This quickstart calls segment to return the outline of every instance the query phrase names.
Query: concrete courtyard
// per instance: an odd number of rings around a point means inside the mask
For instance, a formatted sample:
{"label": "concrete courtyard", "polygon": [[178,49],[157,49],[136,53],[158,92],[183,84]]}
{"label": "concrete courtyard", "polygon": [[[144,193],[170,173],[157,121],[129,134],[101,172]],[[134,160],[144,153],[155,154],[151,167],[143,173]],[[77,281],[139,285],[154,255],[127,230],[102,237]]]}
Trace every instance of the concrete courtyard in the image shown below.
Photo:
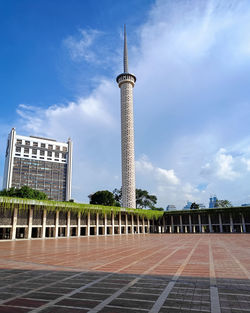
{"label": "concrete courtyard", "polygon": [[82,313],[86,312],[93,313],[97,312],[106,313],[127,313],[210,312],[214,313],[245,312],[250,312],[250,234],[155,234],[150,235],[125,235],[90,237],[35,240],[0,241],[0,313],[5,312],[21,313],[25,312]]}

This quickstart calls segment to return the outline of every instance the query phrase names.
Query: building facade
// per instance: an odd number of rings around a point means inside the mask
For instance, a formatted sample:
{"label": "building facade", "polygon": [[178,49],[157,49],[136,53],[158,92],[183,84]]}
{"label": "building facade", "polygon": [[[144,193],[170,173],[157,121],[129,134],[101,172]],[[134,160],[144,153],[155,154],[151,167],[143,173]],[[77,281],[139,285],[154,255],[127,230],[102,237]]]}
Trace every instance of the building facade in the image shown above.
{"label": "building facade", "polygon": [[78,236],[135,234],[158,233],[166,233],[171,234],[178,233],[182,234],[195,233],[250,233],[250,207],[217,208],[215,209],[200,209],[196,210],[159,212],[153,211],[154,216],[147,214],[148,210],[127,210],[123,208],[107,208],[103,211],[98,206],[81,204],[66,202],[53,202],[33,200],[26,200],[14,198],[11,200],[4,197],[0,197],[0,239],[11,239],[52,238]]}
{"label": "building facade", "polygon": [[72,162],[72,141],[69,139],[67,143],[57,142],[56,140],[32,136],[23,136],[16,134],[16,130],[13,128],[8,137],[6,152],[3,184],[3,188],[6,189],[13,187],[19,188],[25,185],[29,187],[46,193],[49,199],[60,201],[67,201],[71,199]]}
{"label": "building facade", "polygon": [[215,208],[216,203],[218,199],[217,198],[216,196],[213,196],[209,198],[209,208]]}
{"label": "building facade", "polygon": [[121,99],[121,133],[122,175],[122,206],[128,208],[136,208],[135,179],[135,167],[134,144],[134,126],[133,103],[133,89],[136,81],[136,77],[128,71],[128,62],[127,47],[126,32],[126,28],[124,28],[124,72],[117,76],[116,80],[120,89]]}

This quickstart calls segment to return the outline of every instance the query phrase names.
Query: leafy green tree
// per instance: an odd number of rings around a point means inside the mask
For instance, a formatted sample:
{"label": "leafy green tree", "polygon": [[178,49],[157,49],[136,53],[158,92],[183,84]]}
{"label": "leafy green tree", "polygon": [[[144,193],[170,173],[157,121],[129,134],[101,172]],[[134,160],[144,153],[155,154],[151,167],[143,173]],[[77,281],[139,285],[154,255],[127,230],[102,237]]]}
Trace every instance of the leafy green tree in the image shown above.
{"label": "leafy green tree", "polygon": [[136,189],[136,208],[141,208],[139,209],[148,208],[155,208],[155,204],[157,203],[157,197],[154,195],[150,195],[148,192],[148,191],[140,189]]}
{"label": "leafy green tree", "polygon": [[116,201],[113,193],[107,190],[101,190],[103,191],[98,191],[93,194],[91,194],[88,196],[90,200],[90,204],[96,204],[110,206],[117,206],[117,201]]}
{"label": "leafy green tree", "polygon": [[232,205],[230,201],[228,200],[216,200],[215,205],[215,207],[221,207],[225,208],[232,207]]}
{"label": "leafy green tree", "polygon": [[195,210],[199,209],[199,205],[194,202],[193,202],[190,207],[190,210]]}
{"label": "leafy green tree", "polygon": [[120,189],[115,188],[113,191],[113,193],[115,200],[117,203],[118,204],[119,202],[119,205],[116,206],[121,206],[122,198],[122,191],[121,187]]}
{"label": "leafy green tree", "polygon": [[48,199],[47,195],[45,193],[38,190],[33,189],[27,186],[23,186],[20,188],[11,187],[9,190],[5,189],[1,191],[0,192],[0,196],[16,197],[21,198],[33,199],[40,200],[44,200]]}
{"label": "leafy green tree", "polygon": [[[155,208],[155,204],[157,203],[157,197],[154,195],[150,195],[148,192],[148,191],[140,189],[136,189],[136,208],[141,208],[139,209],[148,208],[158,210],[165,210],[162,208]],[[120,205],[121,207],[122,197],[122,190],[121,188],[119,189],[114,189],[113,194],[115,198],[115,199]]]}

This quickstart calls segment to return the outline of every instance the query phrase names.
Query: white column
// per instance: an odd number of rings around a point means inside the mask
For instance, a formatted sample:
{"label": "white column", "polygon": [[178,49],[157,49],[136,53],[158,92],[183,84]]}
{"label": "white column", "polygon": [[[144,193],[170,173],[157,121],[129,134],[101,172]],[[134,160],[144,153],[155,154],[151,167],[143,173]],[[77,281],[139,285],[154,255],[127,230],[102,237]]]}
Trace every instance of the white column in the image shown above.
{"label": "white column", "polygon": [[59,220],[59,211],[56,211],[56,215],[55,228],[55,238],[58,238],[58,234]]}
{"label": "white column", "polygon": [[219,214],[219,222],[220,232],[223,233],[223,229],[222,220],[221,213],[217,213]]}
{"label": "white column", "polygon": [[45,238],[46,236],[46,225],[47,211],[48,210],[44,209],[43,212],[42,228],[42,238]]}
{"label": "white column", "polygon": [[114,212],[112,212],[112,235],[116,234],[115,233],[114,228],[115,227],[114,224]]}
{"label": "white column", "polygon": [[191,234],[192,232],[192,227],[191,214],[189,214],[189,230]]}
{"label": "white column", "polygon": [[105,212],[104,217],[104,234],[106,237],[107,233],[107,215]]}
{"label": "white column", "polygon": [[89,236],[90,236],[90,212],[88,212],[87,219],[87,231],[86,235]]}
{"label": "white column", "polygon": [[12,229],[12,240],[15,240],[16,238],[16,233],[17,217],[17,208],[15,208],[13,212],[13,216]]}
{"label": "white column", "polygon": [[180,230],[182,234],[183,232],[183,228],[182,215],[180,215]]}
{"label": "white column", "polygon": [[234,232],[233,231],[234,225],[233,224],[233,220],[231,212],[230,214],[230,233]]}
{"label": "white column", "polygon": [[213,231],[212,225],[211,222],[211,218],[210,214],[208,214],[209,228],[209,232],[212,233]]}
{"label": "white column", "polygon": [[80,237],[81,233],[81,214],[82,213],[78,212],[77,219],[77,236]]}
{"label": "white column", "polygon": [[150,233],[150,221],[148,217],[147,219],[148,225],[148,229],[147,233]]}
{"label": "white column", "polygon": [[28,228],[28,239],[31,239],[32,233],[32,225],[33,213],[33,209],[29,209],[29,213]]}
{"label": "white column", "polygon": [[163,232],[166,233],[166,226],[165,221],[165,217],[164,216],[162,217],[163,223]]}
{"label": "white column", "polygon": [[120,224],[122,224],[121,217],[121,212],[119,212],[119,234],[123,233],[122,232],[121,229],[122,225]]}
{"label": "white column", "polygon": [[202,233],[201,219],[201,217],[199,213],[198,216],[199,228],[199,232]]}
{"label": "white column", "polygon": [[171,225],[170,232],[173,233],[174,233],[174,226],[173,217],[171,214]]}
{"label": "white column", "polygon": [[142,218],[142,233],[145,234],[145,224],[144,215]]}
{"label": "white column", "polygon": [[99,213],[96,213],[96,231],[95,233],[98,237],[99,233]]}
{"label": "white column", "polygon": [[126,213],[125,216],[125,234],[128,234],[128,215],[127,214],[129,213]]}
{"label": "white column", "polygon": [[131,233],[134,234],[134,215],[135,214],[131,213],[131,229],[132,227]]}
{"label": "white column", "polygon": [[242,229],[244,233],[246,233],[246,229],[245,220],[243,213],[241,214],[242,220]]}
{"label": "white column", "polygon": [[137,233],[140,234],[140,225],[139,216],[137,213]]}
{"label": "white column", "polygon": [[67,232],[66,236],[69,237],[70,237],[70,222],[71,224],[70,219],[70,211],[68,211],[67,214],[67,226],[66,230],[67,228]]}

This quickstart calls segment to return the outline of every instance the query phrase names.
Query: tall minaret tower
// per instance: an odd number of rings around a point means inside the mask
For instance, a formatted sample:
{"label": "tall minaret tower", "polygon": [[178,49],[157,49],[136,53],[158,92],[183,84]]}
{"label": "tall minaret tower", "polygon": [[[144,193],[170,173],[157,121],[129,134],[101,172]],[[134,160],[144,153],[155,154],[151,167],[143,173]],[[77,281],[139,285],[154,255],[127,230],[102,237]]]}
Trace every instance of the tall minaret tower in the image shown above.
{"label": "tall minaret tower", "polygon": [[122,159],[122,206],[129,208],[136,208],[135,183],[135,168],[134,145],[134,133],[133,100],[133,88],[136,81],[136,77],[132,74],[128,72],[128,60],[127,47],[126,28],[124,25],[124,72],[117,76],[116,80],[118,84],[121,91],[121,137]]}

